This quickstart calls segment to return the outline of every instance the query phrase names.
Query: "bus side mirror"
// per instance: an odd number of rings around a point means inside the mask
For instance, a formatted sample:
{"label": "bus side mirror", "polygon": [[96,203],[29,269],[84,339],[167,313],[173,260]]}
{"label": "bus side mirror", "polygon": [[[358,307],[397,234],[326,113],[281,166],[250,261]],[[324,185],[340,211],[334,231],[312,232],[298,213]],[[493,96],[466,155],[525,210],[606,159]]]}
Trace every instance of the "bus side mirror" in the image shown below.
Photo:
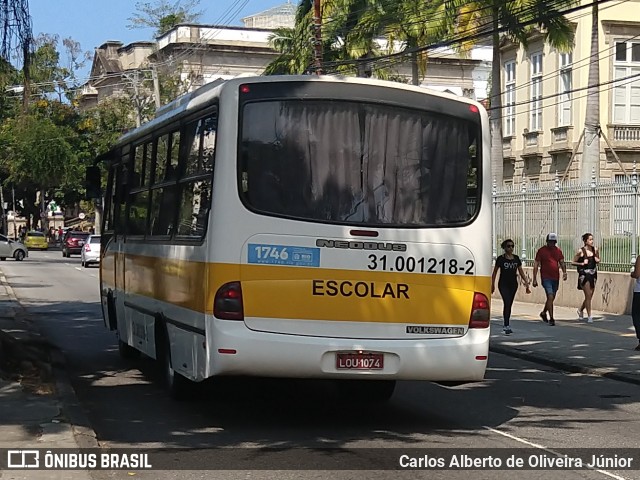
{"label": "bus side mirror", "polygon": [[102,197],[101,182],[101,174],[100,167],[96,166],[91,166],[86,168],[85,185],[85,199],[88,200],[97,199]]}

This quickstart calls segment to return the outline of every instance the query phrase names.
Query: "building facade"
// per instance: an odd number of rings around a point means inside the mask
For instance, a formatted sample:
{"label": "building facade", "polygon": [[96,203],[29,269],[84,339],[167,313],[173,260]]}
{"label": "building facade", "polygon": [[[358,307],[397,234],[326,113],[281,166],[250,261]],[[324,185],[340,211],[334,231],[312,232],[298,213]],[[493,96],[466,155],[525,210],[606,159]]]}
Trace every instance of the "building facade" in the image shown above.
{"label": "building facade", "polygon": [[[502,125],[503,129],[504,172],[502,179],[496,179],[499,185],[511,185],[544,183],[555,180],[556,173],[567,180],[580,178],[584,143],[582,136],[586,114],[589,65],[591,61],[591,8],[576,11],[569,18],[575,29],[575,44],[570,52],[560,52],[545,44],[541,35],[532,37],[526,49],[509,43],[503,44],[501,54],[501,77],[503,97]],[[593,172],[597,178],[607,181],[622,181],[633,168],[634,161],[640,163],[640,0],[630,0],[621,3],[603,4],[599,11],[599,56],[600,78],[598,84],[600,108],[599,115],[601,132],[599,169]]]}
{"label": "building facade", "polygon": [[[152,96],[153,85],[149,81],[150,75],[143,74],[153,70],[178,72],[182,84],[187,91],[220,78],[225,79],[243,75],[261,75],[267,65],[277,58],[279,54],[271,48],[269,40],[274,28],[294,26],[296,6],[288,2],[277,7],[243,18],[244,27],[191,24],[182,24],[176,26],[152,42],[137,42],[126,46],[116,41],[107,42],[96,49],[89,82],[84,85],[80,99],[81,108],[88,108],[110,97],[117,95],[133,95],[132,91],[137,88],[136,97],[142,92]],[[464,57],[449,48],[430,51],[425,75],[420,86],[479,100],[486,100],[491,68],[491,48],[480,45]],[[401,62],[394,65],[392,74],[408,83],[411,78],[411,67],[409,62]]]}

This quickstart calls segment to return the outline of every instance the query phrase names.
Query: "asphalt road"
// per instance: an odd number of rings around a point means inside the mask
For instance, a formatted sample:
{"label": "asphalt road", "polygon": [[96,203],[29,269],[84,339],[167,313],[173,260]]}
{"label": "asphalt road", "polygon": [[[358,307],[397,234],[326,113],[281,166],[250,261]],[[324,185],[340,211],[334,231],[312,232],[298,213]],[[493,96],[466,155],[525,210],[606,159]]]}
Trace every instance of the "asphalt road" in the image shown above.
{"label": "asphalt road", "polygon": [[[409,449],[444,448],[464,453],[467,448],[489,449],[484,456],[509,451],[521,456],[519,449],[529,448],[528,454],[555,457],[560,449],[587,448],[609,457],[625,448],[640,448],[640,389],[633,385],[601,378],[560,372],[518,359],[492,354],[485,383],[449,388],[423,382],[400,382],[390,403],[372,407],[339,399],[331,382],[257,379],[222,379],[203,384],[196,401],[173,402],[159,385],[153,362],[145,359],[127,363],[118,357],[115,335],[104,328],[98,296],[98,268],[81,268],[79,257],[63,258],[59,251],[34,252],[23,262],[6,261],[1,266],[14,291],[45,335],[64,353],[74,389],[103,447],[166,448],[175,468],[217,462],[228,468],[248,470],[170,471],[135,472],[135,478],[216,478],[233,479],[356,478],[503,479],[512,478],[535,479],[640,479],[640,470],[622,471],[611,468],[554,471],[542,470],[499,471],[423,470],[395,471],[383,469]],[[132,478],[126,473],[91,472],[94,478]],[[330,457],[313,449],[327,447],[342,449]],[[337,457],[342,471],[321,471],[334,465]],[[220,457],[220,447],[233,448],[227,457]],[[283,470],[249,470],[276,467]]]}

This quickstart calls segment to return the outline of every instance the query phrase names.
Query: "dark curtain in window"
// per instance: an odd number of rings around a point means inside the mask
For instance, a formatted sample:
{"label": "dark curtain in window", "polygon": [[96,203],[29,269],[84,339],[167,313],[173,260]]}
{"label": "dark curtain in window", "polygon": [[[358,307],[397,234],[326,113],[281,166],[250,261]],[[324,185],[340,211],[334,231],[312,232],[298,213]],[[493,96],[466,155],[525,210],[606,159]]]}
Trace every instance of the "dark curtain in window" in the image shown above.
{"label": "dark curtain in window", "polygon": [[250,204],[261,211],[308,219],[372,225],[387,224],[424,226],[463,222],[469,218],[467,207],[467,179],[470,167],[470,148],[474,130],[467,121],[441,115],[394,107],[343,102],[288,101],[247,104],[244,110],[242,138],[242,156],[247,175],[247,197]]}

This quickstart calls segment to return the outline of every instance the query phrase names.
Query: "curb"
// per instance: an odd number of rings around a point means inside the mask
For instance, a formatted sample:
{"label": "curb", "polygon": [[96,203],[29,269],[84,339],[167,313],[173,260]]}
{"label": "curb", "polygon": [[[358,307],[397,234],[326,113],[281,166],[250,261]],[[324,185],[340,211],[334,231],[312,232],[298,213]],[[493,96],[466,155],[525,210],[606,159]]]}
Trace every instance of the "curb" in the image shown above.
{"label": "curb", "polygon": [[490,345],[489,351],[494,353],[501,354],[525,360],[554,368],[571,373],[578,373],[592,375],[623,382],[640,385],[640,378],[635,375],[617,372],[601,367],[594,367],[586,365],[579,365],[556,359],[543,357],[539,354],[529,350],[524,350],[498,345]]}
{"label": "curb", "polygon": [[[95,432],[91,426],[90,422],[79,401],[70,380],[66,367],[66,359],[60,350],[49,344],[49,351],[53,376],[55,384],[57,396],[62,405],[63,412],[68,421],[74,436],[76,442],[80,448],[101,448]],[[0,270],[0,282],[5,288],[10,300],[16,303],[22,312],[26,312],[26,310],[19,301],[4,274]],[[35,329],[38,336],[42,337],[34,322],[26,318],[32,328]]]}
{"label": "curb", "polygon": [[52,368],[55,380],[56,389],[63,406],[63,410],[72,430],[76,442],[80,448],[101,448],[95,432],[92,427],[89,419],[79,401],[70,379],[66,366],[66,359],[63,354],[59,350],[55,348],[51,350]]}

